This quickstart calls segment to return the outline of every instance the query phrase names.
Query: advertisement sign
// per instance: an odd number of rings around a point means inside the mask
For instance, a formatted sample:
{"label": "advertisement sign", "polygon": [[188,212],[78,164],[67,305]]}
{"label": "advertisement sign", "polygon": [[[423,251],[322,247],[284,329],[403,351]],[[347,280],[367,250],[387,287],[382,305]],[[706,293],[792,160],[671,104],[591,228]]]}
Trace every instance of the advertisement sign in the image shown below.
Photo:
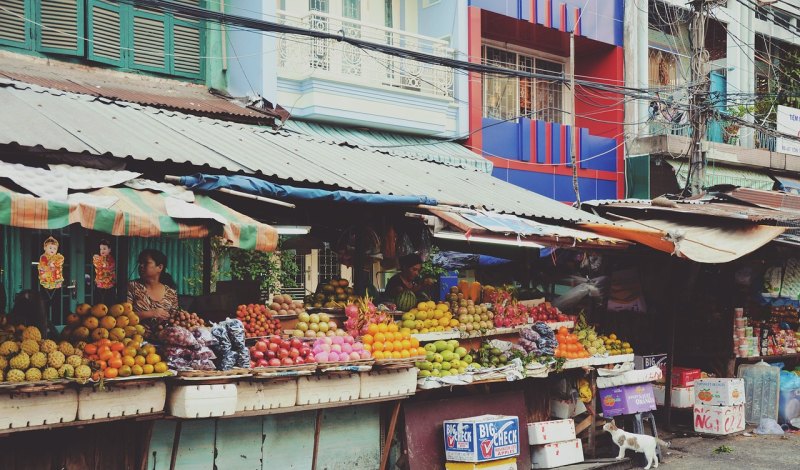
{"label": "advertisement sign", "polygon": [[515,416],[484,415],[476,417],[443,421],[446,460],[450,461],[471,462],[481,462],[516,456],[520,453],[519,430],[519,419]]}
{"label": "advertisement sign", "polygon": [[[800,139],[800,110],[795,108],[779,105],[777,111],[777,131],[781,133],[798,137]],[[776,141],[776,152],[800,156],[800,140],[794,140],[783,137],[778,137]]]}

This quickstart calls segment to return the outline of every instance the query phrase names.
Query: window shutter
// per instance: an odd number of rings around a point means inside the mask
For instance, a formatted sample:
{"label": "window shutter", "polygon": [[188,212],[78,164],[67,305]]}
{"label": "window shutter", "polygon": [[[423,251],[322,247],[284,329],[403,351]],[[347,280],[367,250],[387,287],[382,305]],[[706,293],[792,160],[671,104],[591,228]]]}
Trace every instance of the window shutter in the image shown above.
{"label": "window shutter", "polygon": [[121,25],[121,10],[119,5],[97,0],[89,0],[89,10],[87,27],[89,44],[88,51],[88,58],[96,61],[119,66],[123,65],[123,57]]}
{"label": "window shutter", "polygon": [[166,25],[165,16],[136,9],[133,14],[133,44],[132,67],[143,70],[168,73],[167,44],[168,30]]}
{"label": "window shutter", "polygon": [[[176,16],[173,20],[172,51],[172,74],[190,77],[201,77],[203,72],[202,45],[204,37],[200,22],[193,19]],[[174,0],[175,2],[197,7],[203,6],[201,0]]]}
{"label": "window shutter", "polygon": [[81,0],[48,0],[40,2],[39,13],[39,21],[38,51],[82,56],[84,52],[83,9],[85,1]]}
{"label": "window shutter", "polygon": [[3,0],[0,4],[0,44],[22,47],[30,47],[29,27],[26,18],[30,18],[30,8],[28,4],[28,0]]}

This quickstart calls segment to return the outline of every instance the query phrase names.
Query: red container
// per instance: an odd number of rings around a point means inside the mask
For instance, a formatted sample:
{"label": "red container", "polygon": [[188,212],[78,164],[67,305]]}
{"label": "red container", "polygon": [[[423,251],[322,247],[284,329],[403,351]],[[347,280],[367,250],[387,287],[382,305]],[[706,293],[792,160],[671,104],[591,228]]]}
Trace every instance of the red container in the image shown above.
{"label": "red container", "polygon": [[672,374],[672,387],[688,387],[694,385],[694,381],[701,378],[701,370],[699,369],[679,367],[673,367]]}

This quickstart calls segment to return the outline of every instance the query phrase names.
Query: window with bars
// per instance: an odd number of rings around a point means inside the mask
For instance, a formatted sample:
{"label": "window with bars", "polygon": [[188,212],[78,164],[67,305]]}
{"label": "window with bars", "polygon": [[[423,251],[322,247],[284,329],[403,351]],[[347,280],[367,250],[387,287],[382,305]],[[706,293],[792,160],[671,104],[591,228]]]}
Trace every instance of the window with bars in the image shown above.
{"label": "window with bars", "polygon": [[483,51],[484,63],[501,67],[533,73],[552,75],[554,80],[528,78],[524,77],[518,78],[488,74],[484,78],[484,117],[505,120],[512,120],[520,116],[532,119],[553,122],[563,122],[563,85],[561,81],[565,66],[561,63],[488,46],[484,46]]}
{"label": "window with bars", "polygon": [[339,262],[337,254],[326,244],[325,248],[318,250],[317,254],[318,258],[318,284],[325,283],[334,278],[339,278],[341,275],[341,263]]}
{"label": "window with bars", "polygon": [[[43,53],[82,57],[94,61],[125,68],[198,79],[203,77],[204,29],[199,21],[165,12],[149,10],[111,0],[3,0],[4,9],[0,9],[0,45],[16,47]],[[176,3],[204,7],[204,0],[170,0]]]}

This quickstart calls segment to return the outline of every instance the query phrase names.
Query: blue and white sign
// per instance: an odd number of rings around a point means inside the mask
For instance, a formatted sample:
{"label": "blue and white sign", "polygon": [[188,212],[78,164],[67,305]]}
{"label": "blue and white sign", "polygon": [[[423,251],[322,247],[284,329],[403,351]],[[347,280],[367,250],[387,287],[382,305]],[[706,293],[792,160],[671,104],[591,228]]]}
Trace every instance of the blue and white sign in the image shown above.
{"label": "blue and white sign", "polygon": [[797,140],[783,137],[778,137],[776,141],[776,151],[782,153],[800,156],[800,110],[795,108],[779,105],[777,111],[777,131],[781,133],[791,135],[797,137]]}
{"label": "blue and white sign", "polygon": [[446,460],[461,462],[483,462],[520,455],[519,421],[517,416],[483,415],[475,417],[443,421]]}

